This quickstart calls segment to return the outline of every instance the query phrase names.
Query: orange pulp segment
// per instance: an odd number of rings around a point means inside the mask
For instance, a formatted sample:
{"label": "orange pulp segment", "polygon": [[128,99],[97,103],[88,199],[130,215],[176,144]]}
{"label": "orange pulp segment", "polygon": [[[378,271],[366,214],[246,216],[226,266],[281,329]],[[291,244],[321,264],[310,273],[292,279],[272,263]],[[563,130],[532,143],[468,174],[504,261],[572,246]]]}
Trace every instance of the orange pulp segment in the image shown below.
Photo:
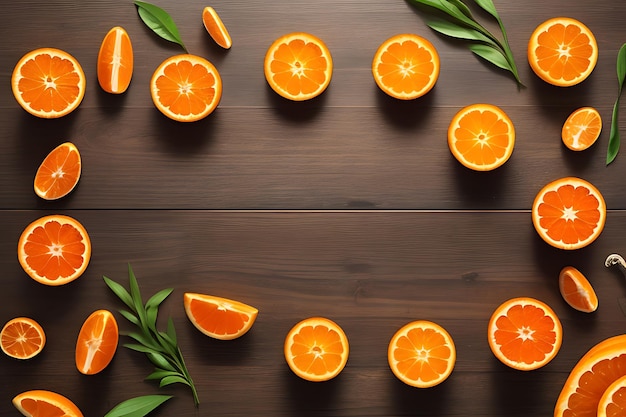
{"label": "orange pulp segment", "polygon": [[92,375],[100,372],[106,368],[114,357],[117,348],[119,336],[118,327],[117,323],[112,313],[107,310],[97,310],[90,315],[84,322],[80,330],[77,340],[75,351],[75,363],[78,370],[83,374],[88,375]]}
{"label": "orange pulp segment", "polygon": [[298,376],[306,380],[314,382],[321,382],[329,380],[337,376],[343,369],[347,362],[349,354],[349,345],[346,335],[340,326],[331,320],[321,317],[312,317],[303,320],[292,327],[285,338],[284,347],[284,355],[290,369]]}
{"label": "orange pulp segment", "polygon": [[100,85],[103,90],[109,93],[116,94],[120,94],[126,91],[131,81],[134,65],[134,58],[131,40],[125,29],[119,26],[111,28],[105,36],[101,44],[97,60],[97,77]]}
{"label": "orange pulp segment", "polygon": [[226,27],[217,12],[212,7],[208,6],[203,9],[202,16],[202,20],[205,28],[213,40],[220,46],[225,49],[229,49],[232,45],[232,39]]}
{"label": "orange pulp segment", "polygon": [[46,200],[53,200],[61,198],[70,193],[76,186],[80,178],[82,165],[80,153],[74,144],[69,141],[58,146],[49,153],[40,165],[36,173],[34,181],[34,191],[40,197]]}
{"label": "orange pulp segment", "polygon": [[189,319],[196,328],[206,335],[221,340],[231,340],[242,336],[249,331],[255,321],[258,314],[258,309],[238,301],[210,295],[194,293],[184,293],[184,305],[185,311]]}
{"label": "orange pulp segment", "polygon": [[598,298],[592,286],[585,276],[577,269],[571,266],[566,266],[561,271],[559,275],[559,286],[560,292],[565,301],[573,308],[579,311],[589,313],[595,311],[598,306]]}
{"label": "orange pulp segment", "polygon": [[35,320],[25,317],[19,317],[11,320],[5,324],[0,333],[0,346],[3,352],[9,356],[18,359],[31,359],[42,351],[46,341],[46,337],[43,329]]}
{"label": "orange pulp segment", "polygon": [[405,325],[394,334],[388,346],[388,363],[394,375],[403,382],[411,386],[422,388],[428,388],[439,384],[446,380],[452,372],[456,361],[456,351],[454,343],[448,332],[438,324],[424,320],[418,320]]}
{"label": "orange pulp segment", "polygon": [[390,96],[398,99],[409,100],[423,96],[433,88],[439,76],[440,64],[439,56],[435,48],[430,41],[418,35],[412,34],[398,34],[384,41],[377,50],[372,61],[372,72],[375,81],[382,91]]}

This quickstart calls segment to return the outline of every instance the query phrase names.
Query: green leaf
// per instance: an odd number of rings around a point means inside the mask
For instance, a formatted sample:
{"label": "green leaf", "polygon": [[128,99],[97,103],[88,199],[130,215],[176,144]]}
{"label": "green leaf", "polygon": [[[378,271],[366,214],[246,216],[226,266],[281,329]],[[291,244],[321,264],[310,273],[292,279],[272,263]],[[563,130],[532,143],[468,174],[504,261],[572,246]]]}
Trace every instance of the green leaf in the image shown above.
{"label": "green leaf", "polygon": [[144,417],[152,411],[171,398],[173,396],[163,395],[147,395],[129,399],[120,403],[108,412],[104,417]]}
{"label": "green leaf", "polygon": [[151,308],[158,308],[163,301],[173,292],[173,288],[168,288],[160,291],[153,295],[146,303],[146,309]]}
{"label": "green leaf", "polygon": [[155,352],[147,352],[147,356],[154,365],[164,370],[177,371],[167,358],[163,355],[159,353]]}
{"label": "green leaf", "polygon": [[160,382],[159,387],[162,387],[176,383],[181,383],[187,385],[189,385],[188,381],[182,377],[180,376],[165,376]]}
{"label": "green leaf", "polygon": [[450,3],[454,5],[469,18],[474,19],[472,14],[471,11],[468,6],[464,4],[461,0],[448,0],[449,2]]}
{"label": "green leaf", "polygon": [[126,335],[130,337],[139,343],[143,346],[150,349],[152,351],[158,352],[162,351],[159,345],[150,337],[140,333],[134,332],[128,332]]}
{"label": "green leaf", "polygon": [[477,4],[483,9],[493,16],[495,18],[498,20],[500,19],[499,15],[492,0],[474,0],[476,4]]}
{"label": "green leaf", "polygon": [[620,144],[620,138],[618,121],[620,97],[621,97],[623,87],[626,77],[626,43],[624,43],[619,50],[617,58],[616,70],[617,74],[619,87],[617,97],[613,108],[611,126],[609,138],[609,142],[607,150],[606,165],[608,165],[613,162],[619,152]]}
{"label": "green leaf", "polygon": [[478,41],[495,45],[492,40],[476,30],[449,22],[442,19],[433,18],[426,21],[427,25],[432,29],[447,36],[462,39]]}
{"label": "green leaf", "polygon": [[126,290],[123,286],[105,276],[102,276],[106,284],[114,293],[121,301],[134,311],[135,307],[131,296]]}
{"label": "green leaf", "polygon": [[507,70],[511,70],[509,63],[503,53],[499,50],[487,45],[478,44],[474,45],[470,45],[469,47],[471,51],[480,57],[501,68]]}
{"label": "green leaf", "polygon": [[136,0],[134,3],[137,7],[138,14],[144,23],[158,35],[164,39],[177,44],[181,46],[186,52],[187,50],[183,43],[178,29],[171,16],[166,11],[159,7],[150,3]]}
{"label": "green leaf", "polygon": [[178,376],[181,374],[175,371],[169,371],[157,368],[154,372],[149,375],[144,379],[149,380],[159,380],[165,377],[170,376]]}
{"label": "green leaf", "polygon": [[132,313],[126,310],[119,310],[119,313],[130,322],[138,326],[140,325],[139,319]]}
{"label": "green leaf", "polygon": [[166,333],[173,344],[175,346],[177,346],[177,337],[174,325],[174,323],[171,317],[170,317],[167,324]]}

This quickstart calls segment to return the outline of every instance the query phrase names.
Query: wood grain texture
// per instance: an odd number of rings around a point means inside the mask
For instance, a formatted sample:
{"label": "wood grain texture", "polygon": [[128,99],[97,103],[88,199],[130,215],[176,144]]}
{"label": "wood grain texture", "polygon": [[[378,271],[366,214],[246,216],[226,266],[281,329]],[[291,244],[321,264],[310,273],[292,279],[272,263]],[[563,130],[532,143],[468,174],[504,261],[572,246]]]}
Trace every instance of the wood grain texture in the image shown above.
{"label": "wood grain texture", "polygon": [[[205,120],[192,124],[173,123],[154,108],[147,88],[153,71],[163,59],[183,50],[155,36],[139,19],[131,1],[29,0],[2,5],[6,18],[0,43],[0,263],[4,285],[0,294],[0,323],[22,314],[39,320],[49,335],[43,354],[26,363],[0,356],[0,415],[17,415],[10,399],[19,392],[36,388],[53,389],[73,399],[88,417],[102,416],[117,403],[133,396],[160,393],[176,395],[153,416],[485,416],[549,416],[568,372],[585,351],[600,340],[624,331],[625,318],[618,304],[626,290],[620,271],[603,267],[608,253],[626,253],[626,196],[623,184],[626,162],[622,154],[607,168],[605,158],[611,112],[617,90],[614,59],[626,36],[626,2],[562,0],[494,1],[504,21],[525,88],[518,91],[512,78],[473,57],[463,44],[431,33],[414,7],[404,0],[275,0],[260,2],[215,0],[213,4],[233,37],[233,48],[225,52],[212,43],[201,22],[202,3],[164,0],[157,3],[172,15],[190,52],[206,57],[217,66],[225,86],[220,107]],[[130,262],[146,296],[169,286],[175,291],[163,305],[161,321],[171,315],[202,402],[198,410],[184,386],[163,388],[144,380],[152,368],[145,357],[122,347],[104,373],[87,378],[74,369],[73,351],[80,324],[95,309],[122,307],[102,282],[103,274],[125,284]],[[546,301],[563,321],[564,339],[560,353],[546,368],[523,373],[506,368],[490,353],[485,332],[490,314],[502,301],[522,294]],[[529,212],[536,192],[551,179],[572,175],[583,177],[601,189],[609,209],[605,231],[592,246],[573,252],[555,250],[540,240],[533,228]],[[22,110],[12,96],[9,82],[14,65],[24,53],[47,45],[71,52],[83,65],[88,80],[85,98],[77,111],[59,120],[38,120]],[[93,242],[93,258],[81,279],[60,288],[47,288],[26,277],[16,258],[18,235],[32,220],[50,213],[68,214],[85,224]],[[593,30],[600,48],[599,62],[591,77],[579,86],[564,89],[549,86],[533,75],[525,59],[528,36],[539,23],[558,14],[578,18]],[[333,80],[324,95],[305,103],[288,103],[269,90],[261,68],[266,49],[279,35],[296,30],[313,32],[328,44],[334,59]],[[428,390],[412,389],[394,378],[386,362],[387,344],[396,329],[412,319],[430,319],[446,327],[456,342],[458,357],[454,372],[444,384]],[[502,106],[516,125],[517,143],[511,160],[493,173],[472,173],[453,160],[446,143],[447,126],[457,110],[476,101]],[[442,69],[437,85],[426,97],[407,103],[388,98],[375,86],[369,65],[380,42],[399,32],[417,33],[430,39],[440,52]],[[321,385],[303,382],[290,372],[281,354],[284,337],[294,323],[311,315],[325,315],[341,324],[350,339],[351,352],[347,367],[337,379]],[[204,337],[187,321],[181,301],[184,291],[204,292],[240,300],[260,308],[259,319],[243,338],[225,343]],[[31,187],[37,166],[54,146],[69,139],[77,145],[83,157],[83,177],[71,195],[54,203],[38,200]],[[135,71],[129,90],[121,96],[106,95],[96,83],[96,59],[101,39],[114,25],[123,25],[133,39]],[[561,124],[573,109],[586,105],[598,107],[606,125],[597,144],[581,154],[568,151],[560,141]],[[564,265],[575,265],[590,279],[600,298],[599,311],[589,315],[573,311],[558,294],[557,274]],[[480,19],[497,30],[486,14],[476,11]],[[626,127],[626,111],[621,112],[620,125]],[[130,329],[118,314],[121,328]]]}

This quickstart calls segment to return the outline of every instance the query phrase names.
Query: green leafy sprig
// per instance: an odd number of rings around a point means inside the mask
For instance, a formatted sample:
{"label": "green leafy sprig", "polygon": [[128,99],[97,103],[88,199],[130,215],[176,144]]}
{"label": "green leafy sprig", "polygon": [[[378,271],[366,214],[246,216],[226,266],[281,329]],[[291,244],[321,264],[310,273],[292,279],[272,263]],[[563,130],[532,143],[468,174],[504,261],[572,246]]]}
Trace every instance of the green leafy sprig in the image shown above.
{"label": "green leafy sprig", "polygon": [[136,326],[138,331],[124,333],[129,337],[133,339],[136,343],[123,344],[127,348],[136,351],[145,353],[155,367],[154,371],[145,379],[152,380],[160,380],[159,387],[163,387],[170,384],[179,383],[189,386],[192,392],[195,405],[199,405],[199,399],[192,379],[186,367],[182,353],[178,345],[177,338],[173,322],[170,316],[165,331],[159,331],[156,326],[159,305],[172,293],[173,289],[169,288],[161,290],[148,299],[144,306],[137,280],[129,264],[129,292],[121,285],[105,276],[103,278],[106,284],[123,303],[127,306],[129,310],[120,310],[120,314],[130,322]]}
{"label": "green leafy sprig", "polygon": [[152,411],[171,398],[173,396],[161,395],[146,395],[144,396],[136,397],[122,402],[117,405],[107,413],[104,417],[144,417]]}
{"label": "green leafy sprig", "polygon": [[144,23],[158,35],[164,39],[179,45],[187,52],[187,50],[182,40],[178,29],[171,16],[163,9],[153,4],[137,0],[133,2],[137,7],[138,14]]}
{"label": "green leafy sprig", "polygon": [[621,47],[618,53],[617,62],[617,74],[619,86],[617,98],[614,105],[612,115],[612,120],[610,132],[609,141],[607,152],[606,165],[609,165],[616,158],[620,145],[620,138],[618,126],[618,118],[620,98],[626,77],[626,43],[621,46]]}
{"label": "green leafy sprig", "polygon": [[502,41],[476,20],[468,6],[460,0],[407,0],[410,2],[419,5],[427,6],[440,12],[439,15],[446,17],[439,17],[436,13],[432,13],[427,17],[426,24],[435,31],[447,36],[472,42],[468,47],[473,53],[500,68],[509,71],[513,76],[519,87],[523,86],[515,62],[504,25],[498,13],[492,0],[473,0],[476,4],[496,19],[502,33]]}

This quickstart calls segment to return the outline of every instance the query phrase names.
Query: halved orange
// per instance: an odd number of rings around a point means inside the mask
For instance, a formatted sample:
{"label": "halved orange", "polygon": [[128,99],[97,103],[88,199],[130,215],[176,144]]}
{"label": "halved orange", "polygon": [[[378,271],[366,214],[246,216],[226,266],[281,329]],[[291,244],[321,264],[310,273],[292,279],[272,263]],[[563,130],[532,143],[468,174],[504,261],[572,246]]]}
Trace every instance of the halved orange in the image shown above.
{"label": "halved orange", "polygon": [[342,328],[332,320],[322,317],[312,317],[303,320],[296,324],[288,333],[284,342],[284,355],[288,365],[296,375],[308,381],[317,382],[327,381],[337,376],[344,368],[347,362],[349,354],[349,346],[347,337]]}
{"label": "halved orange", "polygon": [[217,107],[220,101],[222,93],[222,82],[218,71],[213,64],[202,57],[190,54],[181,54],[170,57],[163,61],[155,71],[151,79],[151,97],[158,110],[171,119],[182,122],[191,122],[201,120],[213,112]]}
{"label": "halved orange", "polygon": [[488,326],[488,343],[494,355],[503,363],[512,368],[525,371],[537,369],[549,363],[557,354],[560,349],[562,341],[562,327],[559,319],[555,313],[547,304],[530,297],[518,297],[506,301],[496,308],[491,317]]}
{"label": "halved orange", "polygon": [[55,392],[44,390],[31,390],[20,394],[14,397],[12,401],[14,405],[24,416],[31,417],[83,417],[82,413],[76,405],[71,400],[64,396]]}
{"label": "halved orange", "polygon": [[382,91],[394,98],[406,100],[416,99],[428,93],[434,86],[438,78],[440,69],[440,60],[436,49],[430,41],[418,35],[412,34],[398,34],[384,41],[377,50],[372,61],[372,72],[375,81]]}
{"label": "halved orange", "polygon": [[12,74],[11,84],[13,94],[17,101],[27,112],[42,118],[57,118],[68,114],[77,108],[84,97],[86,82],[85,76],[82,68],[77,60],[67,52],[53,48],[40,48],[25,54],[17,63]]}
{"label": "halved orange", "polygon": [[226,27],[217,12],[212,7],[208,6],[203,9],[202,16],[202,20],[205,28],[213,40],[220,46],[225,49],[229,49],[232,45],[232,39]]}
{"label": "halved orange", "polygon": [[598,298],[592,286],[585,276],[577,269],[571,266],[566,266],[561,271],[559,275],[559,286],[560,292],[565,301],[573,308],[582,312],[592,312],[596,310],[598,306]]}
{"label": "halved orange", "polygon": [[515,143],[515,131],[513,123],[506,113],[498,107],[490,104],[474,104],[462,108],[453,118],[448,129],[448,143],[450,151],[459,162],[468,168],[478,171],[487,171],[496,169],[505,163],[510,157],[513,151]]}
{"label": "halved orange", "polygon": [[318,96],[327,88],[331,80],[333,68],[333,61],[329,50],[323,41],[312,34],[300,32],[294,32],[282,36],[273,42],[267,51],[264,60],[264,74],[269,85],[276,93],[285,98],[296,101],[308,100]]}
{"label": "halved orange", "polygon": [[602,121],[599,113],[594,107],[583,107],[572,112],[563,124],[561,137],[564,144],[570,149],[576,151],[585,150],[595,143],[600,135],[602,127]]}
{"label": "halved orange", "polygon": [[105,36],[101,44],[97,60],[97,77],[100,85],[103,90],[109,93],[120,94],[126,91],[129,86],[133,74],[134,62],[134,57],[131,40],[124,27],[117,26],[110,29]]}
{"label": "halved orange", "polygon": [[619,379],[626,375],[626,334],[620,334],[603,340],[590,349],[575,365],[567,378],[556,402],[554,413],[554,417],[577,416],[596,416],[602,397],[610,386]]}
{"label": "halved orange", "polygon": [[80,153],[74,144],[69,141],[58,146],[49,153],[40,165],[36,173],[34,181],[34,191],[40,197],[46,200],[53,200],[61,198],[70,193],[76,186],[80,178],[82,165]]}
{"label": "halved orange", "polygon": [[64,285],[80,277],[87,268],[91,254],[91,243],[87,232],[83,225],[73,218],[63,215],[49,215],[35,220],[24,229],[18,241],[18,259],[25,272],[36,281],[46,285],[55,286]]}
{"label": "halved orange", "polygon": [[606,219],[606,204],[599,190],[589,182],[575,177],[566,177],[552,181],[541,189],[535,198],[532,208],[532,219],[535,229],[542,239],[552,246],[567,250],[574,250],[587,246],[597,239],[604,227]]}
{"label": "halved orange", "polygon": [[206,335],[221,340],[231,340],[242,336],[249,331],[255,321],[259,310],[251,306],[235,300],[205,294],[191,293],[184,293],[184,308],[189,319],[196,328]]}
{"label": "halved orange", "polygon": [[438,324],[423,319],[406,324],[395,333],[388,346],[388,363],[394,375],[403,382],[411,386],[422,388],[428,388],[439,384],[446,380],[452,372],[456,361],[456,350],[453,340],[448,332]]}
{"label": "halved orange", "polygon": [[17,317],[7,322],[2,329],[0,333],[0,346],[3,352],[9,356],[18,359],[28,359],[32,358],[41,352],[45,346],[46,338],[43,328],[34,320],[26,317]]}
{"label": "halved orange", "polygon": [[626,415],[626,375],[619,378],[610,385],[605,391],[599,401],[597,413],[597,417],[617,417]]}
{"label": "halved orange", "polygon": [[540,24],[532,33],[528,44],[527,57],[531,68],[539,78],[553,85],[565,87],[575,85],[585,80],[592,72],[597,62],[598,56],[598,46],[592,31],[580,21],[566,17],[555,17]]}
{"label": "halved orange", "polygon": [[106,368],[113,358],[117,349],[119,334],[117,323],[112,313],[107,310],[97,310],[90,315],[84,322],[80,330],[77,340],[75,351],[75,363],[78,371],[89,376],[100,372]]}

